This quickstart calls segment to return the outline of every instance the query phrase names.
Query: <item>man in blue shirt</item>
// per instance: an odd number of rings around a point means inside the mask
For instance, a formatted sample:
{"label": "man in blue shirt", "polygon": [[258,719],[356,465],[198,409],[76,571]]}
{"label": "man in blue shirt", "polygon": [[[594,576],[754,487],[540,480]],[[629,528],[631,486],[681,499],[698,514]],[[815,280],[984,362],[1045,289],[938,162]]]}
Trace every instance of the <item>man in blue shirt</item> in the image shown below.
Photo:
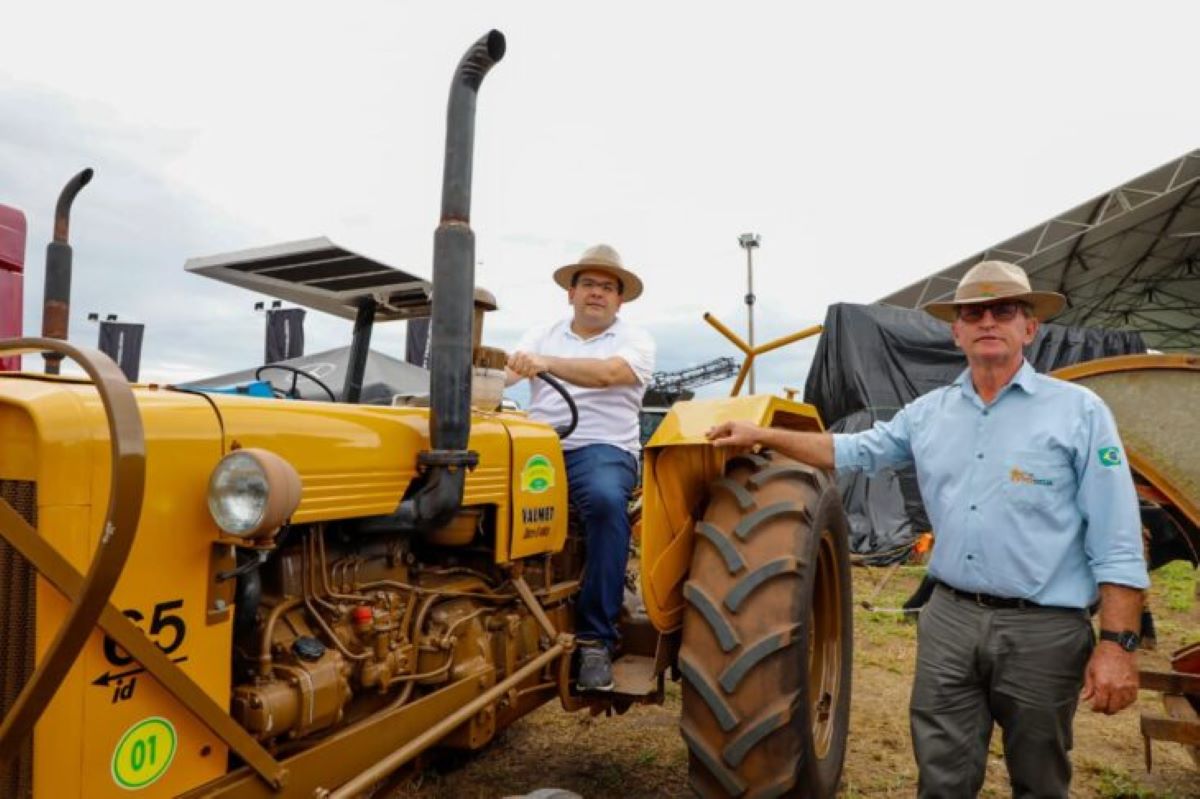
{"label": "man in blue shirt", "polygon": [[[716,446],[764,446],[819,467],[866,471],[913,464],[937,540],[928,573],[939,585],[919,620],[917,668],[909,710],[922,797],[976,795],[982,786],[993,723],[1001,725],[1013,796],[1067,796],[1070,782],[1071,725],[1078,700],[1089,701],[1094,711],[1114,714],[1132,703],[1137,696],[1136,633],[1147,578],[1135,488],[1111,413],[1096,395],[1080,386],[1037,374],[1024,359],[1023,348],[1032,343],[1040,322],[1063,308],[1062,295],[1031,291],[1025,271],[1012,264],[990,260],[974,266],[961,280],[953,302],[931,303],[924,310],[953,325],[954,341],[967,357],[968,369],[952,384],[919,397],[889,421],[857,434],[800,433],[736,422],[716,426],[707,434]],[[1101,639],[1096,645],[1087,608],[1099,599]]]}

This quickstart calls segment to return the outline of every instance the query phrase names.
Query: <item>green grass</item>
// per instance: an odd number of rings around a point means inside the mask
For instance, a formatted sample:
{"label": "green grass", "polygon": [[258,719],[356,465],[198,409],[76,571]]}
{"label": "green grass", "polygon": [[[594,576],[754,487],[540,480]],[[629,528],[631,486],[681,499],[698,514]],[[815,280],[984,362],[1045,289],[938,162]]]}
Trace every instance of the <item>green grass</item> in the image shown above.
{"label": "green grass", "polygon": [[901,614],[879,613],[872,612],[859,608],[854,621],[860,642],[872,648],[887,648],[887,644],[903,641],[916,641],[916,622],[907,622]]}
{"label": "green grass", "polygon": [[604,789],[610,791],[615,791],[623,786],[626,780],[626,776],[622,770],[616,765],[610,763],[602,766],[597,770],[592,772],[591,775],[595,784]]}
{"label": "green grass", "polygon": [[1196,571],[1191,564],[1185,561],[1174,561],[1152,572],[1153,591],[1170,610],[1178,612],[1187,612],[1193,607],[1196,595]]}
{"label": "green grass", "polygon": [[1100,767],[1099,772],[1099,796],[1105,799],[1167,799],[1167,795],[1160,795],[1148,789],[1140,787],[1135,779],[1126,771],[1109,767]]}
{"label": "green grass", "polygon": [[[854,622],[857,635],[861,641],[873,647],[885,645],[891,642],[915,640],[916,632],[915,620],[908,622],[903,614],[894,612],[907,600],[919,583],[925,572],[924,566],[902,566],[892,574],[889,567],[876,567],[868,569],[855,568]],[[868,610],[860,606],[863,601],[870,601],[875,608],[888,609],[883,612]]]}

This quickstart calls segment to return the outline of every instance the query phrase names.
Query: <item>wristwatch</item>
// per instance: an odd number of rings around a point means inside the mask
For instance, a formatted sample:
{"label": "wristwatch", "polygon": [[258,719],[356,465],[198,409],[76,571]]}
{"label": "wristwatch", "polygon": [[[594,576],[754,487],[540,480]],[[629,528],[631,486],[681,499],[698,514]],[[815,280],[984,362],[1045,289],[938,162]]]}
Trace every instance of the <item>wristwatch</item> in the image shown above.
{"label": "wristwatch", "polygon": [[1118,632],[1100,629],[1099,640],[1115,642],[1123,649],[1128,652],[1135,652],[1139,646],[1140,638],[1138,634],[1132,631],[1126,630]]}

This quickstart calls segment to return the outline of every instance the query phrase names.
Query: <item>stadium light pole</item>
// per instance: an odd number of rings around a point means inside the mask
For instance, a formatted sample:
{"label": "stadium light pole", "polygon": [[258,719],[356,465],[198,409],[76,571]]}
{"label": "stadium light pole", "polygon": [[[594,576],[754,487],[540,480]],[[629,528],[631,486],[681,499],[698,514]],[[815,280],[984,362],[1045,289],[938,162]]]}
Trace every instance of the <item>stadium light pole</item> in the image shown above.
{"label": "stadium light pole", "polygon": [[[753,289],[753,251],[761,245],[761,235],[754,233],[745,233],[738,236],[738,243],[746,251],[747,277],[747,292],[745,296],[748,318],[748,344],[752,350],[755,342],[754,335],[754,319],[753,308],[755,301],[755,297]],[[749,372],[749,394],[755,394],[755,367],[752,362]]]}

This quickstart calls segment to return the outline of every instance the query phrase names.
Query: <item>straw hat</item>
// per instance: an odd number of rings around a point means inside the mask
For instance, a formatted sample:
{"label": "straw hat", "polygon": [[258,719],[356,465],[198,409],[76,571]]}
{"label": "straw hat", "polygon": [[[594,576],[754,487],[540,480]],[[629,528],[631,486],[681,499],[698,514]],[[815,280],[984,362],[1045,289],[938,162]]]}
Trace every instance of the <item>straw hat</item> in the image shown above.
{"label": "straw hat", "polygon": [[614,248],[605,244],[599,244],[585,250],[578,262],[560,267],[552,275],[556,283],[565,289],[569,289],[575,274],[581,271],[592,269],[609,273],[620,280],[623,286],[622,300],[628,302],[637,299],[643,291],[643,284],[638,276],[623,266],[620,256]]}
{"label": "straw hat", "polygon": [[1000,261],[983,261],[970,269],[963,277],[958,285],[953,300],[948,302],[932,302],[923,306],[923,310],[943,321],[952,322],[957,318],[957,306],[968,304],[985,303],[1004,299],[1021,301],[1031,305],[1033,317],[1043,321],[1057,314],[1065,305],[1066,299],[1063,295],[1053,292],[1033,291],[1026,273],[1020,266]]}

